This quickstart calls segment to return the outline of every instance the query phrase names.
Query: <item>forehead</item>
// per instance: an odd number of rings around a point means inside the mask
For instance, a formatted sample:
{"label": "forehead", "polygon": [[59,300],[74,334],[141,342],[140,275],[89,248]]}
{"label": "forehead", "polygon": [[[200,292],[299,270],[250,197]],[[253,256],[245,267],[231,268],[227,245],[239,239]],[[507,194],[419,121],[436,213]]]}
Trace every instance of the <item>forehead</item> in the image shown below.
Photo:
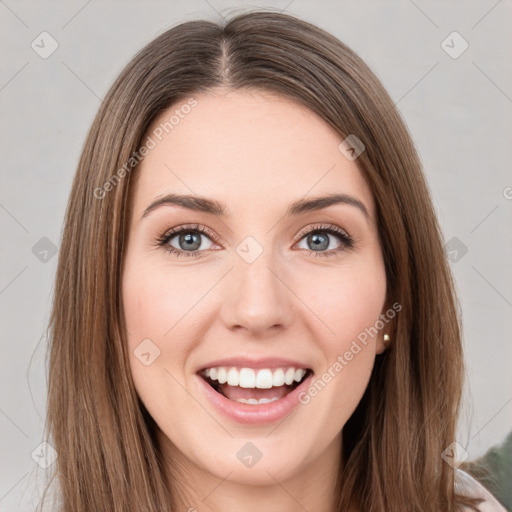
{"label": "forehead", "polygon": [[233,91],[218,89],[207,93],[195,94],[172,106],[155,119],[143,140],[152,139],[151,148],[139,166],[134,198],[134,209],[139,212],[145,208],[148,202],[160,195],[173,192],[192,194],[215,198],[229,205],[229,210],[260,211],[263,205],[271,209],[275,204],[277,213],[290,202],[304,196],[336,192],[353,195],[365,203],[373,216],[373,200],[371,192],[355,162],[347,159],[337,148],[344,138],[312,111],[291,99],[266,91]]}

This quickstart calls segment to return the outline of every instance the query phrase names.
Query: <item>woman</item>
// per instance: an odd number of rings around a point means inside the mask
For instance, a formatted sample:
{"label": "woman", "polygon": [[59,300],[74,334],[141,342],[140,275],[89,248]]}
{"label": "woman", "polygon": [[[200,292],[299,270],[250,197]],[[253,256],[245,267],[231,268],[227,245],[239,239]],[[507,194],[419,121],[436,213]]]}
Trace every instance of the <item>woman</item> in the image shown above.
{"label": "woman", "polygon": [[56,464],[62,511],[197,510],[423,511],[503,510],[492,496],[459,469],[453,451],[463,375],[463,359],[454,290],[435,215],[416,152],[401,117],[377,78],[353,51],[319,28],[282,13],[255,12],[234,17],[225,27],[202,21],[184,23],[164,33],[135,56],[112,86],[89,132],[72,188],[62,240],[52,315],[47,431],[58,456]]}

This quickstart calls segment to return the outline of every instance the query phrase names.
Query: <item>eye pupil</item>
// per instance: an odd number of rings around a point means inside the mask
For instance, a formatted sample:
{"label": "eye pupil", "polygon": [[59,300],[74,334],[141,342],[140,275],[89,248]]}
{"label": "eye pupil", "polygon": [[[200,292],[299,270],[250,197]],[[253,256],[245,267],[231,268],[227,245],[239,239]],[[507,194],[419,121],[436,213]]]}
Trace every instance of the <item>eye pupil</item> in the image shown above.
{"label": "eye pupil", "polygon": [[328,235],[324,235],[317,233],[313,233],[308,237],[308,241],[314,242],[313,243],[313,250],[314,250],[321,249],[319,250],[327,249],[329,245],[329,240]]}
{"label": "eye pupil", "polygon": [[[181,234],[179,238],[180,245],[184,246],[184,248],[194,251],[194,250],[198,250],[201,244],[201,235],[200,235],[193,233],[184,233],[186,234]],[[192,244],[193,246],[192,247],[185,245],[188,244]]]}

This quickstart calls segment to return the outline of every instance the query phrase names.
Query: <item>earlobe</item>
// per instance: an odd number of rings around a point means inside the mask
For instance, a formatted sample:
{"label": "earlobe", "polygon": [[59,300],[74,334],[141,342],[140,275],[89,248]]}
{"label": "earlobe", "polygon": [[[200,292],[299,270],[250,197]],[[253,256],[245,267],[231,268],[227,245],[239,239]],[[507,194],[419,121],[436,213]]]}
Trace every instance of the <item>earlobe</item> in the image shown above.
{"label": "earlobe", "polygon": [[383,334],[382,339],[379,335],[379,337],[377,341],[376,352],[377,354],[381,354],[388,348],[390,340],[390,336],[387,334]]}

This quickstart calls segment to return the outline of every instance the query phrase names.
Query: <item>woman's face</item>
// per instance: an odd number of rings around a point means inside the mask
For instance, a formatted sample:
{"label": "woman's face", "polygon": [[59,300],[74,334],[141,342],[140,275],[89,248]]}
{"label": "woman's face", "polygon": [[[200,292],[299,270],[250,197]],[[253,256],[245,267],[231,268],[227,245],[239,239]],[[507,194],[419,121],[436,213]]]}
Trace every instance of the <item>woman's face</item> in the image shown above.
{"label": "woman's face", "polygon": [[[386,280],[372,195],[355,163],[338,149],[343,139],[314,113],[288,99],[270,93],[217,90],[174,106],[155,120],[146,143],[149,150],[137,172],[123,272],[122,285],[132,375],[138,395],[159,427],[158,437],[166,454],[181,461],[191,472],[244,483],[273,483],[306,475],[333,471],[339,463],[342,429],[361,398],[369,380],[376,354],[384,351],[381,314],[385,312]],[[342,201],[309,203],[317,198],[338,194]]]}

